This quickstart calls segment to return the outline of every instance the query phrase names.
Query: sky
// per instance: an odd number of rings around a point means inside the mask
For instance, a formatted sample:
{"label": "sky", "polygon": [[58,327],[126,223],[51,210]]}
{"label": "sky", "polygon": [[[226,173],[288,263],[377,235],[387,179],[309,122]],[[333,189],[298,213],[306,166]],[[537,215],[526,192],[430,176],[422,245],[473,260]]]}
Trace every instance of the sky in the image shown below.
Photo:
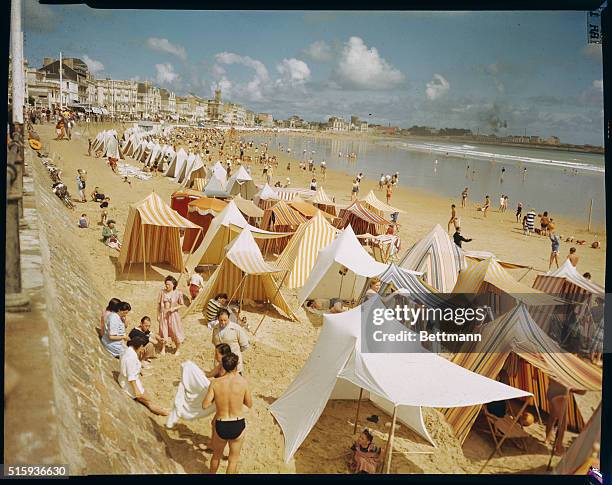
{"label": "sky", "polygon": [[601,46],[587,45],[586,12],[264,12],[96,10],[83,5],[40,5],[34,0],[24,0],[25,56],[31,66],[40,67],[44,57],[80,57],[99,78],[149,80],[180,95],[191,93],[207,98],[220,86],[224,101],[241,103],[254,111],[271,113],[276,118],[286,118],[295,114],[309,121],[325,121],[331,116],[357,116],[372,123],[406,127],[416,125],[467,128],[484,133],[559,136],[564,143],[603,145],[603,97]]}

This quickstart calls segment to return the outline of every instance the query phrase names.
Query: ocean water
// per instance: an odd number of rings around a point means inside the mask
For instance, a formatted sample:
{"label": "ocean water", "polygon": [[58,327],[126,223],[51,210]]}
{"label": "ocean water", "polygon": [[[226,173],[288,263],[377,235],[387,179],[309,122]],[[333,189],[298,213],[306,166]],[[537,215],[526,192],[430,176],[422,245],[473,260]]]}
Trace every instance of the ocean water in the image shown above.
{"label": "ocean water", "polygon": [[[313,158],[317,167],[323,159],[329,168],[345,171],[353,176],[362,171],[368,179],[377,181],[381,174],[392,174],[399,171],[399,185],[417,188],[448,197],[458,197],[464,188],[469,187],[469,201],[482,203],[486,194],[490,195],[493,209],[498,207],[500,194],[509,196],[509,210],[515,210],[518,202],[522,202],[525,213],[532,207],[538,212],[548,211],[554,217],[558,215],[584,222],[586,227],[590,202],[593,198],[592,222],[596,224],[605,224],[604,156],[597,154],[503,146],[413,141],[394,138],[373,139],[343,138],[324,139],[306,136],[268,135],[249,135],[242,139],[259,143],[267,142],[271,148],[290,148],[294,158]],[[355,153],[355,158],[346,158],[349,153]],[[347,179],[347,192],[352,182]]]}

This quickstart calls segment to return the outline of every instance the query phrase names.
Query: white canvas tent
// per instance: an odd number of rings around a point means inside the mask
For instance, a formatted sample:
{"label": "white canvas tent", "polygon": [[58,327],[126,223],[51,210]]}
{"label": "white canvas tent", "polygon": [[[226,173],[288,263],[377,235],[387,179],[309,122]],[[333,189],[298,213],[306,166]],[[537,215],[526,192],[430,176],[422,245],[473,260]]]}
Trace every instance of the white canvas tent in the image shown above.
{"label": "white canvas tent", "polygon": [[184,164],[177,172],[175,175],[175,180],[179,183],[183,182],[188,172],[190,172],[196,159],[194,152],[189,152]]}
{"label": "white canvas tent", "polygon": [[243,198],[249,200],[253,198],[257,192],[257,188],[251,176],[243,166],[241,165],[237,171],[232,174],[226,185],[226,191],[231,195],[239,195]]}
{"label": "white canvas tent", "polygon": [[278,201],[282,198],[277,194],[275,190],[266,183],[259,192],[255,195],[253,199],[254,203],[264,210],[274,205]]}
{"label": "white canvas tent", "polygon": [[[319,252],[317,260],[308,278],[298,293],[298,306],[302,305],[306,299],[325,298],[340,298],[351,301],[356,299],[361,293],[367,278],[379,275],[387,269],[387,265],[378,262],[367,253],[356,237],[350,224],[339,235],[333,242]],[[345,268],[349,271],[343,276],[339,273]]]}
{"label": "white canvas tent", "polygon": [[227,171],[225,167],[218,161],[214,164],[214,165],[210,171],[209,176],[209,178],[215,177],[220,180],[224,183],[227,181]]}
{"label": "white canvas tent", "polygon": [[[386,411],[393,412],[397,419],[428,441],[433,442],[424,424],[420,407],[462,407],[527,396],[531,394],[471,372],[436,355],[416,348],[419,343],[405,343],[406,347],[415,346],[412,353],[361,353],[361,306],[339,314],[326,314],[320,336],[307,362],[283,395],[270,406],[270,411],[281,427],[285,440],[284,461],[289,461],[313,428],[321,415],[329,399],[358,399],[360,391],[376,405]],[[395,322],[399,328],[405,330],[399,323]]]}
{"label": "white canvas tent", "polygon": [[196,154],[190,167],[186,169],[184,177],[180,181],[183,186],[189,187],[196,178],[201,178],[205,177],[206,172],[204,163],[202,159],[199,154]]}
{"label": "white canvas tent", "polygon": [[168,177],[174,177],[178,175],[186,162],[187,158],[187,154],[183,148],[180,148],[173,159],[170,163],[164,175]]}
{"label": "white canvas tent", "polygon": [[204,189],[204,194],[209,197],[213,197],[226,198],[230,196],[225,183],[222,179],[217,178],[214,174],[207,184]]}

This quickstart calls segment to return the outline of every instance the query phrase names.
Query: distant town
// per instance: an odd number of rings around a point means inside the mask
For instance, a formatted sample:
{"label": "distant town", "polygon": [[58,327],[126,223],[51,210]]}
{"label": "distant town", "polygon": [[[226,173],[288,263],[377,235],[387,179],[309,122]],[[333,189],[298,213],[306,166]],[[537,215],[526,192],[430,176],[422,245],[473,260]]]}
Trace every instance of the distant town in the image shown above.
{"label": "distant town", "polygon": [[[602,146],[565,144],[556,135],[545,138],[535,135],[505,135],[473,133],[471,129],[455,128],[437,128],[415,125],[409,128],[387,125],[374,124],[353,115],[348,119],[338,116],[332,116],[326,121],[306,121],[296,114],[285,120],[275,119],[270,113],[258,113],[240,104],[223,101],[221,90],[216,90],[214,99],[206,99],[191,93],[180,96],[167,89],[158,87],[149,81],[105,79],[98,79],[90,71],[86,63],[80,59],[68,57],[61,60],[54,58],[44,58],[41,68],[30,67],[26,60],[24,64],[26,83],[26,100],[29,106],[53,109],[60,107],[82,112],[97,120],[135,121],[140,120],[222,124],[245,127],[277,128],[359,134],[426,138],[450,141],[554,149],[598,153],[604,153]],[[9,75],[9,99],[12,81]]]}

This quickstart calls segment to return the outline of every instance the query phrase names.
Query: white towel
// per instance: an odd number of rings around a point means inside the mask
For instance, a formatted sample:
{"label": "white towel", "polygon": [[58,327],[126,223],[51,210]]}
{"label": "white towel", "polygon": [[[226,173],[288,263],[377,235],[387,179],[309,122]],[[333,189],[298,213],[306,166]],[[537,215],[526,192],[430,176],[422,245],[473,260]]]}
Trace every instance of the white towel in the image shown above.
{"label": "white towel", "polygon": [[202,409],[202,403],[207,393],[210,382],[201,369],[196,364],[191,361],[186,361],[182,363],[182,378],[175,397],[173,409],[168,418],[166,425],[167,428],[171,428],[181,419],[189,420],[206,417],[212,415],[216,410],[214,403],[206,409]]}

